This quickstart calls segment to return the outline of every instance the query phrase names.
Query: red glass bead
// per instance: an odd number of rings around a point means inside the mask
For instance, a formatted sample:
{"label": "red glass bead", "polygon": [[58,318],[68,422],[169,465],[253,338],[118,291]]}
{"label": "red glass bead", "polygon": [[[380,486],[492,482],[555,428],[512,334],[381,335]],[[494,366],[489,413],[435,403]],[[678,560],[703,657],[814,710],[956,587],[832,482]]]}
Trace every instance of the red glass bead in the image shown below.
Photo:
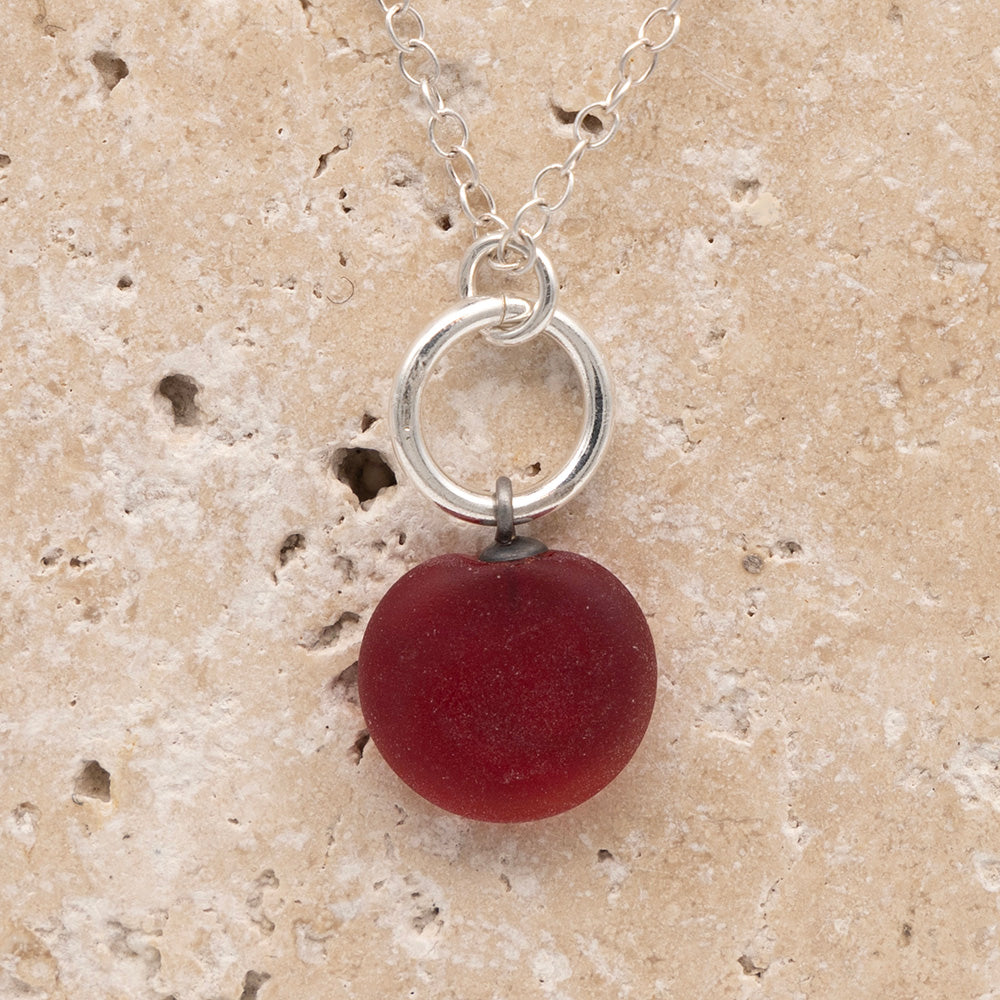
{"label": "red glass bead", "polygon": [[625,586],[610,572],[584,556],[548,550],[542,554],[502,564],[450,553],[420,564],[391,587],[372,616],[360,649],[358,680],[360,702],[371,737],[389,766],[415,791],[438,806],[468,818],[498,822],[534,820],[557,814],[590,798],[618,774],[636,751],[652,715],[657,673],[653,641],[643,613]]}

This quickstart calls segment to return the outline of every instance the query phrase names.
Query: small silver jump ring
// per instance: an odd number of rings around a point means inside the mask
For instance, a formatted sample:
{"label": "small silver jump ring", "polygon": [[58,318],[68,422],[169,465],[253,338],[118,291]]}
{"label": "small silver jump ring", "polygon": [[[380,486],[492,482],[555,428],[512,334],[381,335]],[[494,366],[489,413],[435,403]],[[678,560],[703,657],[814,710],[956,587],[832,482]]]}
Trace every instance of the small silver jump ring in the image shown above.
{"label": "small silver jump ring", "polygon": [[[527,273],[536,264],[537,248],[532,234],[515,232],[512,225],[504,228],[503,232],[499,234],[500,242],[494,253],[488,257],[489,264],[495,270],[517,277]],[[507,260],[512,250],[519,259]]]}
{"label": "small silver jump ring", "polygon": [[[484,335],[489,342],[499,345],[508,345],[526,342],[547,329],[555,313],[558,291],[558,282],[550,259],[536,247],[534,268],[539,288],[539,295],[529,314],[523,317],[512,315],[510,310],[500,315],[498,325],[486,330]],[[476,271],[481,262],[496,251],[502,240],[502,236],[488,235],[473,243],[462,262],[459,274],[459,294],[464,300],[477,298],[476,281]],[[508,301],[521,301],[507,298]]]}
{"label": "small silver jump ring", "polygon": [[[424,439],[420,415],[421,394],[427,380],[445,351],[463,336],[497,324],[506,315],[529,316],[533,307],[521,299],[487,297],[471,299],[439,316],[415,343],[394,382],[390,419],[398,460],[420,489],[441,508],[462,520],[485,525],[497,525],[496,499],[493,490],[478,493],[461,486],[444,473],[429,452]],[[611,426],[610,379],[596,348],[579,326],[562,313],[556,312],[546,331],[567,353],[584,389],[584,422],[578,442],[569,460],[558,473],[532,491],[513,498],[514,523],[524,523],[553,510],[576,494],[593,474],[609,442]]]}

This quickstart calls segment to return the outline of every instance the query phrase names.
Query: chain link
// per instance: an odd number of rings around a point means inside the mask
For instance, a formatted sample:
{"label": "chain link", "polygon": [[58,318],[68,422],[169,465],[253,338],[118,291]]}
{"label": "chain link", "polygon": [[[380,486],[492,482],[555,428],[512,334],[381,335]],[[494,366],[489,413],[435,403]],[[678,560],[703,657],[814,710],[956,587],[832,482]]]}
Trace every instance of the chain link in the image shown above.
{"label": "chain link", "polygon": [[[619,130],[621,123],[620,106],[628,93],[648,78],[656,67],[659,55],[675,41],[680,27],[679,0],[655,8],[641,24],[636,38],[625,48],[617,64],[618,77],[604,99],[587,105],[577,114],[573,124],[574,146],[562,163],[551,163],[536,174],[531,186],[531,196],[514,215],[510,225],[497,213],[494,197],[481,179],[478,163],[469,148],[470,132],[463,115],[448,105],[436,86],[442,70],[438,56],[426,39],[424,21],[410,0],[377,0],[384,14],[387,33],[398,54],[398,64],[403,77],[420,93],[428,113],[427,134],[433,151],[444,159],[448,173],[457,188],[462,211],[474,226],[477,237],[491,235],[499,237],[494,265],[519,274],[535,266],[537,241],[545,234],[554,215],[564,207],[573,191],[576,167],[587,152],[604,148]],[[551,185],[553,175],[563,182],[557,198],[549,200],[541,190],[544,183]],[[437,133],[446,126],[452,142]]]}

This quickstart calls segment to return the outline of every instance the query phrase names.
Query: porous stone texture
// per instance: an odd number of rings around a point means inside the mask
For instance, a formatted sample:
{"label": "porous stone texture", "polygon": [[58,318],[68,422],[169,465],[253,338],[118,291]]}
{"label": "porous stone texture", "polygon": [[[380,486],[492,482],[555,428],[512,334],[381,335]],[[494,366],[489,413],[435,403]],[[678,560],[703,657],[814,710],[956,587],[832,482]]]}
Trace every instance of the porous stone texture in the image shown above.
{"label": "porous stone texture", "polygon": [[[1000,484],[997,243],[1000,14],[994,0],[688,1],[681,41],[624,104],[621,134],[581,163],[573,196],[544,241],[562,279],[561,305],[593,333],[616,377],[618,422],[611,452],[585,493],[537,526],[547,544],[588,554],[622,576],[650,618],[662,671],[654,720],[634,762],[605,792],[568,814],[527,826],[478,825],[439,812],[401,785],[365,738],[353,676],[360,636],[378,598],[405,570],[435,553],[478,550],[485,531],[448,519],[405,479],[392,454],[385,413],[392,376],[415,335],[455,298],[455,273],[471,234],[441,160],[428,149],[420,100],[400,79],[376,2],[337,0],[27,0],[0,8],[0,285],[3,547],[0,581],[0,997],[39,1000],[276,1000],[297,997],[584,1000],[693,998],[995,1000],[1000,997],[1000,717],[997,575]],[[467,117],[482,174],[508,219],[526,198],[535,172],[572,148],[571,116],[614,83],[614,63],[649,9],[641,4],[422,0],[428,38],[442,58],[441,92]],[[427,403],[433,441],[443,467],[477,485],[503,471],[522,489],[557,468],[576,432],[580,396],[565,358],[544,342],[506,353],[478,342],[455,350]]]}

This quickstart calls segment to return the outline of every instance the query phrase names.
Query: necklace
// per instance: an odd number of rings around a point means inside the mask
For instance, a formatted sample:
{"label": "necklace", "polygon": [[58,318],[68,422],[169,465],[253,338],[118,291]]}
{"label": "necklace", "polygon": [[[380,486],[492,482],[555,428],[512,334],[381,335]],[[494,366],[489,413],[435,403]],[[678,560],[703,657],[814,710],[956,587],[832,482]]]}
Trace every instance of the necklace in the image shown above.
{"label": "necklace", "polygon": [[[369,733],[386,762],[413,790],[442,808],[478,821],[511,822],[544,818],[576,806],[601,790],[624,768],[637,749],[652,715],[657,676],[653,638],[639,605],[613,573],[580,554],[551,550],[538,540],[517,535],[515,527],[549,512],[572,498],[593,474],[608,444],[611,422],[611,380],[596,348],[579,325],[557,307],[558,284],[552,264],[538,244],[572,193],[576,168],[585,153],[604,147],[620,128],[620,104],[655,68],[659,54],[674,42],[679,28],[678,0],[652,10],[618,60],[617,79],[605,98],[580,110],[573,124],[574,145],[564,162],[546,165],[534,178],[529,198],[508,222],[501,217],[469,146],[470,130],[463,116],[447,104],[437,87],[442,65],[426,38],[424,20],[410,1],[379,1],[403,77],[419,92],[428,113],[427,137],[456,185],[461,206],[476,235],[459,269],[459,303],[433,321],[412,346],[393,385],[390,422],[398,460],[417,487],[441,508],[462,520],[496,527],[495,541],[476,558],[458,554],[440,555],[416,566],[391,587],[372,614],[361,645],[358,670],[359,697]],[[489,493],[468,489],[442,472],[426,445],[419,413],[423,389],[437,362],[456,341],[477,333],[499,348],[547,335],[567,353],[584,391],[584,425],[573,454],[560,471],[532,491],[515,497],[509,477],[501,477]],[[484,265],[512,276],[535,274],[538,298],[477,294],[477,274]]]}

